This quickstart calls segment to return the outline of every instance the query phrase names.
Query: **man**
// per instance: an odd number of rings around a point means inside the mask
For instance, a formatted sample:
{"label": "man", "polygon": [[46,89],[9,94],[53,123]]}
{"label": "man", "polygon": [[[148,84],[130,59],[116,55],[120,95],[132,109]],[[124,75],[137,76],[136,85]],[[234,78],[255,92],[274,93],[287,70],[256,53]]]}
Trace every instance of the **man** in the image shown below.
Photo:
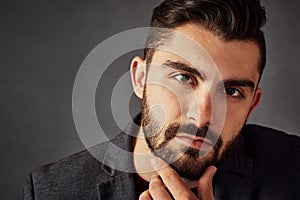
{"label": "man", "polygon": [[[154,9],[151,26],[156,27],[149,33],[144,59],[136,56],[131,63],[132,83],[137,96],[142,99],[142,114],[136,118],[136,123],[142,126],[138,128],[129,128],[137,137],[132,137],[122,133],[112,140],[113,144],[129,152],[133,152],[132,156],[123,158],[111,150],[111,143],[104,143],[55,163],[38,168],[28,176],[23,193],[23,199],[232,199],[297,199],[300,195],[298,189],[300,185],[300,178],[298,170],[300,166],[299,138],[268,128],[252,125],[245,125],[250,114],[260,102],[262,92],[258,85],[264,68],[266,57],[265,39],[261,28],[265,21],[265,12],[257,0],[166,0]],[[137,173],[130,173],[116,166],[124,164],[133,166]],[[90,152],[105,152],[104,158],[94,158]]]}

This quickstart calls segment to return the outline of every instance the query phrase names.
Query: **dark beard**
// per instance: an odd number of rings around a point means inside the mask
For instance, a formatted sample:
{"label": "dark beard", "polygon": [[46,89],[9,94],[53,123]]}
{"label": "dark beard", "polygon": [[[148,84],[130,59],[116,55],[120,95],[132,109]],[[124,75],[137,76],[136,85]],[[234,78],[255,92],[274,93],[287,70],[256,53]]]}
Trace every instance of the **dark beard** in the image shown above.
{"label": "dark beard", "polygon": [[[160,126],[154,115],[151,115],[146,95],[146,88],[144,88],[144,96],[142,104],[142,126],[145,136],[146,141],[153,154],[161,158],[170,164],[172,167],[180,176],[189,180],[198,180],[202,175],[206,168],[217,163],[231,148],[236,143],[237,137],[232,138],[225,146],[224,150],[220,152],[223,142],[219,135],[209,130],[209,126],[206,126],[199,128],[193,124],[183,124],[175,123],[168,125],[165,131],[162,131]],[[209,153],[183,145],[171,145],[177,133],[184,133],[205,138],[211,141],[215,144]],[[163,137],[163,140],[160,138]]]}
{"label": "dark beard", "polygon": [[[164,138],[163,142],[158,144],[158,138],[161,132],[155,135],[152,133],[150,133],[151,137],[147,137],[148,130],[144,128],[145,137],[149,148],[150,148],[153,154],[163,159],[169,163],[172,167],[180,176],[185,178],[189,180],[198,180],[208,166],[215,164],[218,160],[219,152],[220,148],[222,145],[222,140],[215,134],[209,133],[208,128],[206,127],[199,129],[195,125],[191,124],[187,125],[181,125],[180,128],[178,122],[173,124],[169,125],[164,134]],[[178,133],[185,133],[194,135],[204,137],[212,141],[217,141],[212,150],[213,154],[211,156],[205,155],[209,152],[201,151],[201,150],[185,146],[182,145],[176,148],[172,148],[172,140],[176,135]],[[181,157],[178,156],[183,153]]]}

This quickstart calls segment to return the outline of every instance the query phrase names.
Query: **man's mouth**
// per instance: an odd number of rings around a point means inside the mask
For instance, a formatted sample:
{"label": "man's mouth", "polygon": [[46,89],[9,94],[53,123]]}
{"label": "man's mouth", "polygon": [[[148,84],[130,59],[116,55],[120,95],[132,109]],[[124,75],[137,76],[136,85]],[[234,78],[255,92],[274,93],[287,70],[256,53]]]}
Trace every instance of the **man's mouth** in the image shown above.
{"label": "man's mouth", "polygon": [[182,133],[176,135],[176,138],[185,145],[198,150],[207,150],[212,147],[211,141],[210,140],[199,136],[195,136],[190,134]]}

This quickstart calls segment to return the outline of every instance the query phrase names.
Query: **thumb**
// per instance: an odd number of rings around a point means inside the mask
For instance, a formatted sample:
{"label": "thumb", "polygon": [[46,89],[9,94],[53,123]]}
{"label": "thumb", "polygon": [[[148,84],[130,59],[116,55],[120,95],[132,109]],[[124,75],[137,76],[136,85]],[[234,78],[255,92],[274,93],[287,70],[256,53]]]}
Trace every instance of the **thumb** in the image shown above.
{"label": "thumb", "polygon": [[213,194],[213,190],[212,181],[215,174],[217,170],[218,169],[214,166],[209,166],[205,171],[201,177],[198,182],[198,196],[200,200],[213,200],[214,198]]}

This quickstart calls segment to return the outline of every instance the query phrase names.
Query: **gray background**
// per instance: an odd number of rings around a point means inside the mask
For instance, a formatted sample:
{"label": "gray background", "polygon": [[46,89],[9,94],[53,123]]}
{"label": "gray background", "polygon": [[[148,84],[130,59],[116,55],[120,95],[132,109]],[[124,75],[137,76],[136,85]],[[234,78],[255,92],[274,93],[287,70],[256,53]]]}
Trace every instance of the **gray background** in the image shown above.
{"label": "gray background", "polygon": [[[17,1],[11,0],[9,1],[1,1],[0,12],[0,93],[1,97],[0,112],[0,129],[1,133],[0,146],[1,159],[0,172],[0,199],[18,199],[25,174],[34,168],[48,162],[52,162],[78,151],[84,149],[74,127],[71,104],[73,83],[78,69],[85,56],[97,45],[108,37],[131,28],[148,26],[152,8],[160,2],[159,0],[97,0],[35,0]],[[250,121],[287,131],[293,134],[299,134],[300,122],[298,115],[300,108],[300,90],[298,86],[300,38],[299,32],[300,4],[299,0],[277,1],[266,0],[262,2],[266,7],[270,21],[265,28],[268,46],[268,58],[267,67],[260,86],[264,89],[263,101],[252,117]],[[122,57],[115,62],[111,69],[117,69],[116,65],[120,67],[120,73],[128,68],[130,58],[133,53]],[[98,104],[96,110],[101,110],[109,101],[103,97],[110,94],[101,88],[97,95]],[[107,80],[113,72],[107,72]],[[103,116],[107,113],[99,111]]]}

